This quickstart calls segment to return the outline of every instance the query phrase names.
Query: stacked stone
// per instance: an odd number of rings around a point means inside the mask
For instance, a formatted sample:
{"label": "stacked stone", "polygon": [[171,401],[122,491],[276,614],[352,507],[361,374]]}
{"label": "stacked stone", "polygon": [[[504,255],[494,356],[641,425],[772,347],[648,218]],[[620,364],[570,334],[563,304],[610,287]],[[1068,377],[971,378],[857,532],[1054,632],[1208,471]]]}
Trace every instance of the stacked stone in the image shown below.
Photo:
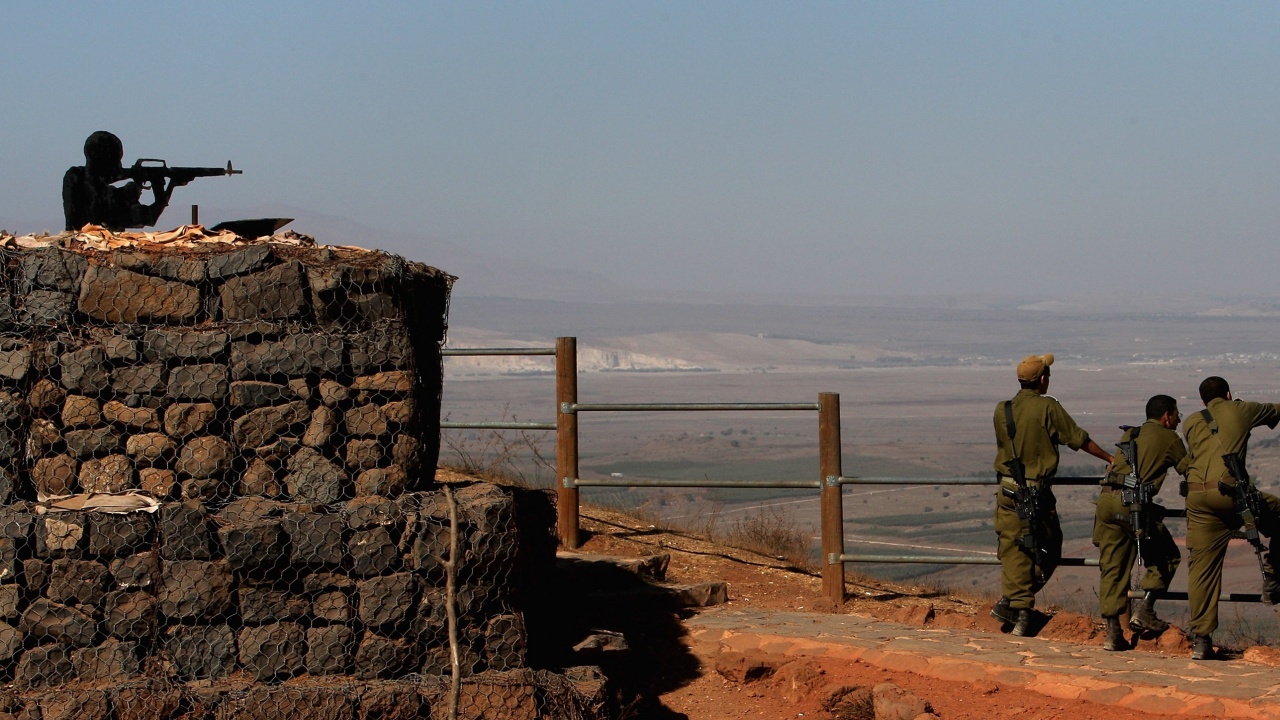
{"label": "stacked stone", "polygon": [[[0,279],[0,669],[26,691],[55,688],[73,680],[94,682],[143,677],[173,682],[246,676],[272,682],[298,675],[351,675],[363,680],[449,672],[446,565],[455,538],[459,653],[465,673],[523,668],[526,631],[509,583],[518,548],[512,496],[491,485],[458,487],[454,509],[433,479],[438,440],[441,343],[450,277],[431,268],[377,252],[263,243],[219,251],[85,253],[57,246],[9,254]],[[157,512],[58,511],[48,499],[67,495],[127,491],[148,494],[161,501]]]}
{"label": "stacked stone", "polygon": [[533,720],[540,718],[603,718],[603,679],[595,667],[570,668],[563,676],[526,668],[510,671],[493,671],[463,679],[459,689],[456,716],[452,711],[450,684],[443,678],[417,678],[412,681],[381,680],[315,684],[257,685],[233,683],[222,689],[204,684],[182,687],[141,679],[39,694],[13,693],[0,688],[0,717],[51,720],[159,720],[201,718],[224,720],[418,720],[422,718]]}
{"label": "stacked stone", "polygon": [[[57,247],[24,253],[9,263],[20,292],[0,314],[0,329],[25,331],[0,343],[0,462],[10,474],[28,470],[36,494],[48,496],[141,489],[161,497],[216,499],[237,495],[262,495],[330,505],[358,494],[403,492],[413,482],[429,482],[438,446],[439,346],[449,277],[431,268],[384,254],[259,244],[219,254],[184,257],[134,251],[89,256]],[[12,497],[14,482],[0,478],[0,489]]]}
{"label": "stacked stone", "polygon": [[15,686],[26,689],[52,687],[73,680],[119,680],[156,672],[175,680],[221,679],[242,670],[257,681],[274,681],[300,675],[351,675],[361,680],[450,673],[447,611],[447,564],[455,534],[459,561],[454,602],[458,618],[459,654],[464,674],[524,668],[527,638],[510,575],[519,558],[514,502],[509,492],[491,484],[476,484],[455,490],[454,527],[444,490],[406,493],[395,499],[371,495],[352,499],[337,508],[251,497],[234,500],[215,513],[202,500],[170,501],[156,513],[54,512],[32,513],[30,503],[13,504],[0,513],[4,565],[0,569],[0,662],[13,663]]}

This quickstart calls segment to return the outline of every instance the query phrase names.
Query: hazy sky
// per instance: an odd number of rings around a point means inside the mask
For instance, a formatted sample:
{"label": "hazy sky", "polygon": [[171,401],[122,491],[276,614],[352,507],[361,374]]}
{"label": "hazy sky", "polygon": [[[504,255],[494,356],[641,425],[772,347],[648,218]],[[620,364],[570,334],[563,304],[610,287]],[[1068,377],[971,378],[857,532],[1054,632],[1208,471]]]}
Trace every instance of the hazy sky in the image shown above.
{"label": "hazy sky", "polygon": [[[82,160],[82,141],[92,130],[109,129],[123,137],[126,157],[163,157],[176,164],[217,165],[233,159],[245,175],[201,180],[179,191],[164,226],[181,223],[189,203],[234,209],[279,202],[552,266],[592,270],[625,284],[679,290],[847,293],[1017,292],[1059,296],[1110,291],[1280,295],[1280,141],[1280,5],[1273,3],[782,3],[776,2],[304,3],[8,3],[0,29],[0,84],[4,138],[0,146],[0,217],[60,230],[60,174]],[[392,249],[431,263],[426,247]]]}

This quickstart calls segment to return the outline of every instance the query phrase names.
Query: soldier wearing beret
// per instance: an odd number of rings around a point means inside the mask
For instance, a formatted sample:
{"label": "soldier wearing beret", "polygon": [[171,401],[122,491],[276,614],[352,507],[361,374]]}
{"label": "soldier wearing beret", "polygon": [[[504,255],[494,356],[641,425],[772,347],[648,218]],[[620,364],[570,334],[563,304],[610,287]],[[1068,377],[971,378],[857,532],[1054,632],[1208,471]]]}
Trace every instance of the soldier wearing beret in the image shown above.
{"label": "soldier wearing beret", "polygon": [[[1082,450],[1108,463],[1113,459],[1081,429],[1055,398],[1047,395],[1054,355],[1042,354],[1025,357],[1016,368],[1021,390],[1011,399],[997,404],[994,415],[994,428],[998,447],[994,465],[999,481],[994,523],[998,538],[998,555],[1001,565],[1002,597],[992,609],[992,615],[1006,624],[1013,624],[1013,635],[1024,636],[1032,633],[1034,596],[1050,578],[1060,557],[1063,538],[1051,485],[1059,464],[1059,446],[1065,445],[1073,450]],[[1021,492],[1035,495],[1035,517],[1020,517],[1016,498]],[[1012,462],[1022,464],[1025,488],[1019,486]]]}

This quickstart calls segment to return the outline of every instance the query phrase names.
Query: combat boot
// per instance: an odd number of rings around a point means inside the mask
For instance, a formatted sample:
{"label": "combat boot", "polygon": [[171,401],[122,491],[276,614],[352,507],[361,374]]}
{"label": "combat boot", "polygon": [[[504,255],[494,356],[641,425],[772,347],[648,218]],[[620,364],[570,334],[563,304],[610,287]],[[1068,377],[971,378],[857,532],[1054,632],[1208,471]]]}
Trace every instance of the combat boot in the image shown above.
{"label": "combat boot", "polygon": [[1156,601],[1155,592],[1147,592],[1141,600],[1135,605],[1129,621],[1129,626],[1132,631],[1140,633],[1147,632],[1159,634],[1168,629],[1169,624],[1158,617],[1153,609]]}
{"label": "combat boot", "polygon": [[1214,652],[1211,635],[1193,635],[1191,636],[1192,646],[1191,658],[1194,660],[1207,660],[1214,658]]}
{"label": "combat boot", "polygon": [[1033,619],[1032,610],[1028,609],[1019,609],[1017,613],[1016,621],[1011,632],[1012,635],[1020,637],[1032,636],[1032,629]]}
{"label": "combat boot", "polygon": [[1105,651],[1120,651],[1129,649],[1129,645],[1124,635],[1118,616],[1104,617],[1106,625],[1106,633],[1103,646]]}
{"label": "combat boot", "polygon": [[995,604],[990,612],[991,616],[999,621],[1003,624],[1011,625],[1017,622],[1017,611],[1010,608],[1008,599],[1002,596]]}
{"label": "combat boot", "polygon": [[1280,582],[1274,574],[1267,572],[1264,576],[1264,580],[1261,599],[1264,604],[1270,605],[1275,604],[1280,594]]}

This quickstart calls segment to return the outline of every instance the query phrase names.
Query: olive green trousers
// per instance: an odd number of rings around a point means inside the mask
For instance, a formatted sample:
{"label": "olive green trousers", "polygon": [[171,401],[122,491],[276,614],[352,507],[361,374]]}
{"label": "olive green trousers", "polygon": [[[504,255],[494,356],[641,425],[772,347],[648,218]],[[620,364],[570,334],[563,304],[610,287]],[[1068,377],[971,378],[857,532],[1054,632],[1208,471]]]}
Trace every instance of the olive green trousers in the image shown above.
{"label": "olive green trousers", "polygon": [[1050,579],[1061,557],[1063,536],[1056,508],[1056,499],[1047,485],[1040,492],[1040,516],[1030,529],[1039,549],[1039,562],[1033,562],[1031,553],[1017,542],[1024,534],[1024,521],[1019,518],[1015,508],[1015,500],[1004,495],[1004,490],[1016,488],[1012,480],[1005,480],[998,486],[994,522],[994,527],[998,537],[997,553],[1001,566],[1002,595],[1008,599],[1010,608],[1016,610],[1034,608],[1036,594]]}
{"label": "olive green trousers", "polygon": [[[1099,548],[1100,582],[1099,590],[1100,614],[1104,617],[1116,617],[1128,609],[1128,593],[1133,566],[1139,555],[1138,545],[1129,521],[1130,517],[1129,509],[1125,507],[1119,492],[1104,492],[1098,496],[1092,538],[1093,544]],[[1142,591],[1166,591],[1181,562],[1181,554],[1171,534],[1160,518],[1161,510],[1152,510],[1148,522],[1148,537],[1142,543],[1141,556],[1146,569],[1141,585]]]}
{"label": "olive green trousers", "polygon": [[[1218,627],[1218,599],[1222,589],[1222,573],[1227,548],[1234,532],[1243,525],[1235,511],[1232,498],[1221,493],[1214,485],[1202,490],[1194,489],[1188,493],[1186,501],[1188,528],[1186,542],[1189,552],[1188,585],[1191,632],[1198,635],[1211,635]],[[1280,518],[1280,499],[1267,493],[1261,493],[1268,509],[1258,523],[1258,530],[1269,539],[1268,550],[1264,558],[1266,573],[1274,573],[1270,559],[1276,551],[1278,522]],[[1254,549],[1246,544],[1241,550],[1252,553]]]}

